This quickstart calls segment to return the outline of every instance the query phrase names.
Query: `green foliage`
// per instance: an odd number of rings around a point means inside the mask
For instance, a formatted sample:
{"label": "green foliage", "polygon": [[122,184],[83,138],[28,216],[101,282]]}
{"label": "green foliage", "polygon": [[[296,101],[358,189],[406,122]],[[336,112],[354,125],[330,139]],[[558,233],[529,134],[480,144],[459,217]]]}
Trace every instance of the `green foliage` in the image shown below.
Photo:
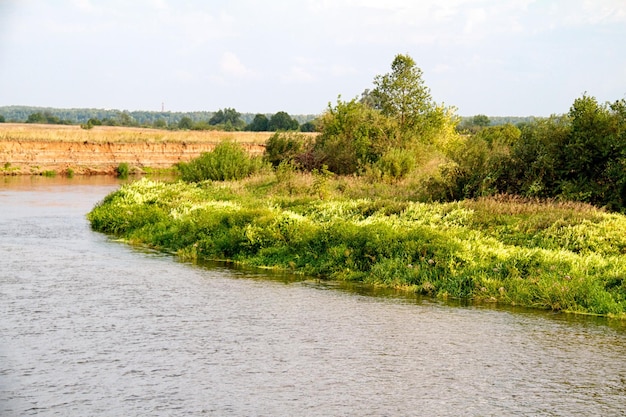
{"label": "green foliage", "polygon": [[339,100],[334,108],[329,105],[328,111],[319,119],[320,129],[320,135],[316,138],[315,150],[319,156],[320,163],[326,164],[329,170],[338,174],[352,174],[364,169],[366,165],[376,162],[385,151],[390,148],[395,139],[393,122],[382,115],[376,110],[354,100],[347,102]]}
{"label": "green foliage", "polygon": [[401,149],[393,148],[387,152],[377,161],[376,166],[379,170],[383,179],[398,180],[405,177],[414,169],[416,161],[414,157],[411,153]]}
{"label": "green foliage", "polygon": [[[99,119],[103,124],[118,126],[122,124],[121,111],[112,109],[77,108],[67,109],[44,107],[18,106],[0,106],[0,113],[8,120],[16,122],[26,120],[31,113],[48,113],[65,123],[78,124],[86,123],[90,119]],[[166,125],[175,129],[182,117],[189,117],[193,124],[203,121],[207,122],[216,113],[209,111],[181,112],[160,111],[125,111],[139,126],[163,128],[160,124],[159,120],[165,121]],[[291,115],[300,123],[304,123],[315,118],[318,115]],[[250,123],[256,115],[251,113],[242,113],[240,117],[245,123]]]}
{"label": "green foliage", "polygon": [[218,125],[222,126],[223,130],[229,131],[242,130],[245,126],[245,122],[241,118],[241,114],[233,108],[225,108],[219,110],[209,119],[208,123],[213,126],[217,126]]}
{"label": "green foliage", "polygon": [[422,78],[423,73],[410,56],[398,54],[391,65],[391,73],[376,76],[374,80],[375,88],[371,93],[375,104],[379,107],[383,115],[397,119],[401,133],[422,129],[425,120],[434,107],[429,89],[425,84]]}
{"label": "green foliage", "polygon": [[[180,182],[168,184],[141,179],[109,195],[88,214],[92,228],[135,242],[178,253],[185,258],[228,259],[250,265],[287,269],[324,278],[355,281],[400,288],[441,297],[465,298],[556,310],[626,317],[626,236],[622,232],[626,226],[626,216],[605,213],[583,204],[550,204],[512,198],[484,198],[461,203],[427,204],[381,199],[315,199],[276,194],[278,187],[267,194],[249,183],[191,184]],[[319,178],[325,177],[323,186],[329,191],[334,180],[330,174],[318,172]],[[303,175],[291,170],[289,176]]]}
{"label": "green foliage", "polygon": [[178,128],[182,130],[189,130],[193,128],[193,122],[191,118],[186,116],[184,117],[182,117],[178,123]]}
{"label": "green foliage", "polygon": [[318,130],[317,123],[314,122],[316,121],[309,121],[300,125],[300,131],[303,132],[315,132]]}
{"label": "green foliage", "polygon": [[103,124],[101,120],[96,118],[90,118],[87,122],[80,125],[82,129],[87,129],[87,130],[91,129],[95,126],[100,126]]}
{"label": "green foliage", "polygon": [[308,137],[298,133],[292,132],[277,132],[270,137],[266,143],[264,158],[275,167],[284,162],[297,165],[304,167],[307,162],[303,159],[307,150],[311,148],[312,144]]}
{"label": "green foliage", "polygon": [[47,123],[47,120],[45,116],[41,113],[34,113],[29,115],[26,121],[26,123],[37,123],[41,124],[43,123]]}
{"label": "green foliage", "polygon": [[246,131],[251,131],[262,132],[269,131],[269,120],[266,115],[262,114],[256,114],[253,120],[250,124],[246,126]]}
{"label": "green foliage", "polygon": [[5,123],[6,121],[6,120],[5,116],[4,116],[0,114],[0,123]]}
{"label": "green foliage", "polygon": [[490,125],[491,122],[488,116],[481,114],[477,115],[472,118],[472,124],[476,126],[482,127],[486,127]]}
{"label": "green foliage", "polygon": [[279,111],[270,118],[268,124],[268,131],[289,131],[298,130],[299,124],[296,120],[291,118],[288,113],[283,111]]}
{"label": "green foliage", "polygon": [[332,172],[328,170],[327,166],[323,165],[320,169],[313,169],[312,173],[313,175],[312,194],[316,195],[321,199],[326,198],[328,193],[328,181],[333,176]]}
{"label": "green foliage", "polygon": [[154,128],[163,129],[167,128],[167,123],[165,119],[161,118],[157,119],[152,123],[152,124]]}
{"label": "green foliage", "polygon": [[242,179],[251,175],[259,171],[262,166],[262,162],[260,158],[256,157],[251,157],[240,145],[230,142],[222,142],[211,152],[204,153],[199,157],[187,163],[179,163],[177,167],[181,174],[182,179],[187,182],[199,182],[207,180],[221,181]]}
{"label": "green foliage", "polygon": [[118,178],[124,179],[128,178],[128,177],[130,173],[130,167],[128,163],[124,162],[122,162],[117,166],[116,170],[116,174]]}

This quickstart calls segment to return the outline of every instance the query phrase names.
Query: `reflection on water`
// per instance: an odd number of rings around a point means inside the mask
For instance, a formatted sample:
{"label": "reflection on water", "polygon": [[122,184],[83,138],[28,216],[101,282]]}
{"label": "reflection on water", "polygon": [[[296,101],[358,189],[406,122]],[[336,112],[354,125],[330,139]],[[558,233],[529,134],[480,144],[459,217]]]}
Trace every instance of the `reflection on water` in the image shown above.
{"label": "reflection on water", "polygon": [[601,319],[482,305],[452,304],[363,286],[321,282],[213,264],[200,266],[177,262],[168,255],[128,247],[91,231],[83,215],[119,183],[108,177],[56,179],[39,178],[0,179],[0,366],[0,415],[168,415],[308,415],[428,415],[523,416],[622,415],[626,407],[626,333],[622,323]]}

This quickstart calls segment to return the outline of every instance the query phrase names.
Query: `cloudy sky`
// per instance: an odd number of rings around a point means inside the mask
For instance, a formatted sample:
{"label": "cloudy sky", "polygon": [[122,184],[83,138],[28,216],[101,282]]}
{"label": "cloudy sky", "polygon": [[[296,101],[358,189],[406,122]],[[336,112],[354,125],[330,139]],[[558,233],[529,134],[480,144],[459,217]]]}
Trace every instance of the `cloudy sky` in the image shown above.
{"label": "cloudy sky", "polygon": [[566,113],[574,99],[586,92],[602,102],[626,98],[626,0],[262,0],[0,0],[0,104],[75,108],[80,107],[160,111],[163,102],[167,111],[215,110],[231,106],[240,112],[263,113],[318,114],[341,95],[342,99],[356,98],[365,88],[371,88],[374,76],[388,72],[395,54],[409,54],[423,71],[425,82],[437,102],[456,107],[459,115],[521,116]]}

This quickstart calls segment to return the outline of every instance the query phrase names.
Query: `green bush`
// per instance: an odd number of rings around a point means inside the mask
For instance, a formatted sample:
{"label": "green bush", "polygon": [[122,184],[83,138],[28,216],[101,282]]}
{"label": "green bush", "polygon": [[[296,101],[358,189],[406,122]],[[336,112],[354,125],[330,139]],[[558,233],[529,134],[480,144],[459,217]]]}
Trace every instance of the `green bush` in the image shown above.
{"label": "green bush", "polygon": [[129,176],[130,172],[130,168],[128,163],[122,162],[124,163],[120,163],[116,169],[116,174],[118,178],[125,179]]}
{"label": "green bush", "polygon": [[377,162],[376,165],[384,178],[395,180],[401,179],[407,176],[411,172],[415,165],[415,159],[411,153],[406,150],[395,148],[385,153]]}
{"label": "green bush", "polygon": [[292,164],[297,164],[308,143],[306,136],[298,133],[290,132],[278,132],[274,134],[267,140],[266,145],[264,158],[275,167],[277,167],[284,162]]}
{"label": "green bush", "polygon": [[179,163],[177,167],[184,182],[199,182],[207,180],[222,181],[243,179],[259,171],[262,167],[262,160],[257,157],[251,157],[240,145],[230,142],[221,142],[212,152],[204,153],[199,157],[187,163]]}

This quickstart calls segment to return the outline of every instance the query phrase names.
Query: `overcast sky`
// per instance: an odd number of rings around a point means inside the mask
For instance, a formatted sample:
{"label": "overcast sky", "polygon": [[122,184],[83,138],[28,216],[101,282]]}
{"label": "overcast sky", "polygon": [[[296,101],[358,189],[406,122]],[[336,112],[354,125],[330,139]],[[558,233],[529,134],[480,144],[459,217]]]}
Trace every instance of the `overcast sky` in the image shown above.
{"label": "overcast sky", "polygon": [[240,112],[263,113],[318,114],[339,96],[346,100],[359,96],[364,89],[371,88],[375,75],[388,73],[395,54],[409,54],[419,66],[435,101],[456,107],[458,115],[522,116],[566,113],[574,100],[585,92],[603,102],[626,98],[626,0],[287,0],[283,1],[219,0],[0,0],[0,105],[22,105],[73,108],[87,107],[127,110],[160,110],[163,102],[167,111],[216,110],[231,106]]}

